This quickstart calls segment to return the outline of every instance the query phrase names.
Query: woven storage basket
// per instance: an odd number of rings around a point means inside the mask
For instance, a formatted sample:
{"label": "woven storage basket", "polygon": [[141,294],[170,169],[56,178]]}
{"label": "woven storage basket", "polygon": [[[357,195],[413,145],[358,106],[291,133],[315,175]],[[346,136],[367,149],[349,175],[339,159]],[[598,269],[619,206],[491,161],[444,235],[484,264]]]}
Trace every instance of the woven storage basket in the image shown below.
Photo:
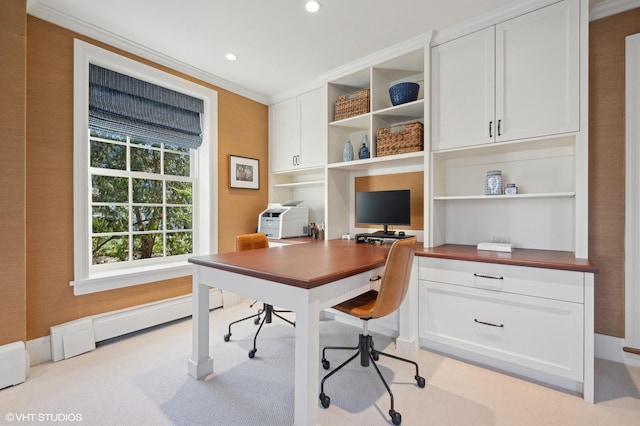
{"label": "woven storage basket", "polygon": [[366,88],[367,89],[362,89],[355,92],[338,97],[335,102],[335,121],[344,119],[370,112],[370,89]]}
{"label": "woven storage basket", "polygon": [[422,151],[423,149],[423,124],[419,122],[415,122],[402,125],[391,126],[385,128],[381,128],[376,131],[376,156],[380,157],[397,154]]}

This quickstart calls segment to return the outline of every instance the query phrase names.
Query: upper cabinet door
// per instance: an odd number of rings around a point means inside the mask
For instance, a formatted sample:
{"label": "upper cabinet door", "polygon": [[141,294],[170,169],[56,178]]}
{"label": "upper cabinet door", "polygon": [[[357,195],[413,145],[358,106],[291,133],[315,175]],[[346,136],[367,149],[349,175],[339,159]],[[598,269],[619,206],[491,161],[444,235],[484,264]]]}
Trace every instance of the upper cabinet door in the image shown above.
{"label": "upper cabinet door", "polygon": [[272,172],[288,170],[294,168],[299,161],[299,122],[297,112],[297,103],[296,98],[291,98],[273,105],[269,109],[270,121],[270,138],[269,142],[270,152],[270,166]]}
{"label": "upper cabinet door", "polygon": [[535,11],[505,22],[496,26],[496,119],[498,120],[497,141],[521,139],[579,131],[579,86],[580,82],[579,63],[579,3],[570,1],[558,3]]}
{"label": "upper cabinet door", "polygon": [[327,148],[327,140],[326,133],[327,115],[326,98],[324,90],[321,88],[298,96],[298,108],[300,120],[300,166],[307,167],[326,166]]}
{"label": "upper cabinet door", "polygon": [[432,98],[433,138],[432,146],[435,151],[481,144],[535,138],[579,131],[580,74],[579,51],[580,47],[579,2],[564,1],[520,16],[486,29],[432,48],[432,68],[433,90]]}
{"label": "upper cabinet door", "polygon": [[494,113],[495,79],[494,75],[495,59],[494,26],[434,47],[432,51],[432,120],[433,132],[432,137],[433,151],[488,143],[494,141],[495,133]]}

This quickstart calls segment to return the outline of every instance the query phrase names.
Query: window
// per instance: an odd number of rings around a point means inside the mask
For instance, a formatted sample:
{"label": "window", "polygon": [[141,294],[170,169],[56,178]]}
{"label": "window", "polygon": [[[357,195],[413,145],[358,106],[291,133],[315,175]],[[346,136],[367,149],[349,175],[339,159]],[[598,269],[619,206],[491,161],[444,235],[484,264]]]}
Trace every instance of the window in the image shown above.
{"label": "window", "polygon": [[[189,275],[192,269],[187,260],[190,255],[207,253],[217,245],[212,230],[217,229],[215,209],[210,209],[211,200],[216,200],[216,173],[209,173],[210,165],[216,165],[216,92],[110,52],[76,40],[75,50],[74,195],[74,279],[71,283],[75,294],[83,294]],[[176,96],[179,102],[195,102],[197,113],[193,116],[176,120],[180,127],[185,122],[186,134],[167,125],[177,115],[164,104],[138,105],[116,87],[122,78],[122,87],[141,86],[145,92],[158,91],[159,96]],[[120,116],[128,109],[144,112],[150,121],[156,120],[160,126],[138,124]],[[104,93],[100,93],[103,75],[105,83]]]}
{"label": "window", "polygon": [[91,238],[92,264],[97,270],[97,265],[120,266],[122,262],[143,262],[147,259],[162,259],[173,256],[184,256],[193,254],[193,172],[191,168],[193,150],[175,145],[137,140],[131,137],[102,132],[89,128],[90,155],[89,164],[91,184],[91,211],[92,221]]}

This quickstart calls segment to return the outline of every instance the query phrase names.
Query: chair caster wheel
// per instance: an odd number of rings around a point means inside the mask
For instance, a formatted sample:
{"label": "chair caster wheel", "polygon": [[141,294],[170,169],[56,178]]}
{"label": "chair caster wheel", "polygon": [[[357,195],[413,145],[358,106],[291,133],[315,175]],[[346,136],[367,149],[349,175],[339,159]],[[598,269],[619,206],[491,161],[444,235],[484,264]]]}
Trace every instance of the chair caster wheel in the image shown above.
{"label": "chair caster wheel", "polygon": [[260,318],[258,317],[254,320],[254,324],[257,325],[259,325],[260,321]]}
{"label": "chair caster wheel", "polygon": [[322,365],[325,370],[328,370],[330,367],[330,362],[328,360],[324,359],[322,359]]}
{"label": "chair caster wheel", "polygon": [[255,354],[257,350],[258,349],[254,349],[250,350],[248,354],[249,358],[254,358]]}
{"label": "chair caster wheel", "polygon": [[374,361],[378,361],[379,359],[379,353],[377,351],[373,350],[371,352],[372,358],[373,356]]}
{"label": "chair caster wheel", "polygon": [[417,384],[420,388],[424,388],[426,383],[424,378],[420,376],[416,376]]}
{"label": "chair caster wheel", "polygon": [[322,392],[319,396],[321,403],[322,407],[324,408],[328,408],[330,405],[330,397],[327,396],[323,393]]}
{"label": "chair caster wheel", "polygon": [[229,342],[231,334],[229,333],[230,334],[225,334],[224,336],[224,340],[225,342]]}
{"label": "chair caster wheel", "polygon": [[393,410],[389,410],[389,414],[391,418],[394,425],[400,425],[401,423],[401,414]]}

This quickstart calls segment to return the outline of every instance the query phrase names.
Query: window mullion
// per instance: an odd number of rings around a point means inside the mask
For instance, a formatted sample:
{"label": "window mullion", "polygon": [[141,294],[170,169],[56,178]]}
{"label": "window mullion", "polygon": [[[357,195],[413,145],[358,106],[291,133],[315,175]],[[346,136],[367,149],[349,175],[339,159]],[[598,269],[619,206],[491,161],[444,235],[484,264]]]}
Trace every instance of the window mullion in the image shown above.
{"label": "window mullion", "polygon": [[126,138],[127,143],[126,156],[126,170],[128,174],[128,203],[129,201],[128,210],[128,228],[129,232],[128,243],[128,260],[130,263],[133,259],[133,254],[134,250],[133,243],[133,178],[131,174],[131,140],[128,135]]}

